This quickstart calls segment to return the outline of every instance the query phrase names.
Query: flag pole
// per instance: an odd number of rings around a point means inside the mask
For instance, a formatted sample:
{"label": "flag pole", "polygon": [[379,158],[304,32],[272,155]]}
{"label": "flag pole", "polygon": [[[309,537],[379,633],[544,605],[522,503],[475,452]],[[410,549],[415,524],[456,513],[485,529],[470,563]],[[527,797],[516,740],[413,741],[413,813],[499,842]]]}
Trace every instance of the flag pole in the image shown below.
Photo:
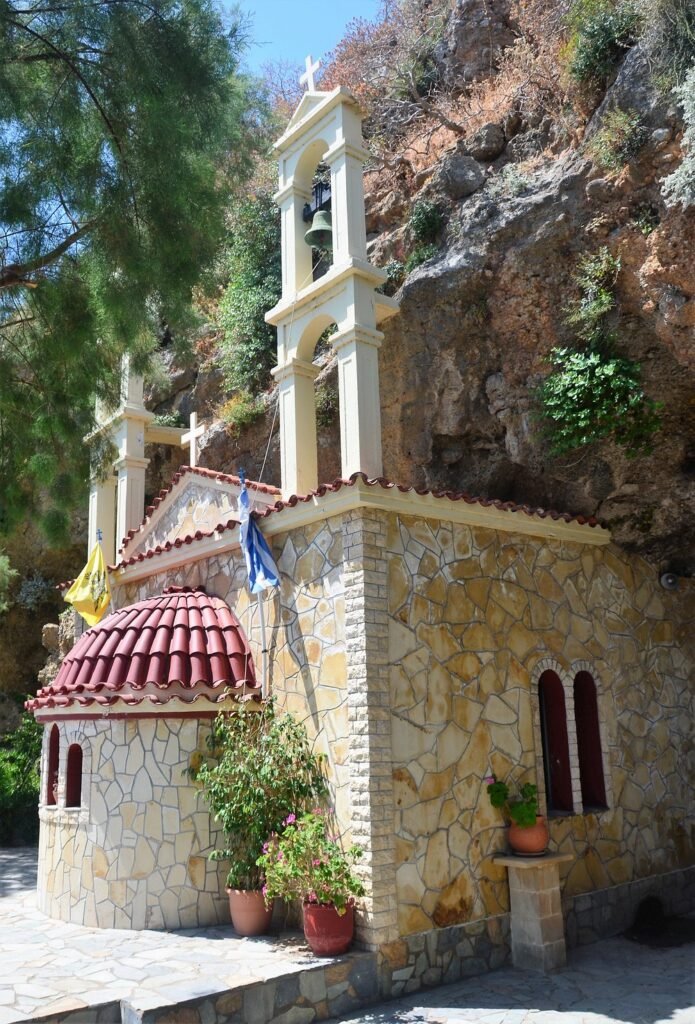
{"label": "flag pole", "polygon": [[261,695],[263,700],[267,699],[268,695],[267,662],[267,651],[264,607],[260,591],[256,594],[260,620],[262,656],[262,686]]}

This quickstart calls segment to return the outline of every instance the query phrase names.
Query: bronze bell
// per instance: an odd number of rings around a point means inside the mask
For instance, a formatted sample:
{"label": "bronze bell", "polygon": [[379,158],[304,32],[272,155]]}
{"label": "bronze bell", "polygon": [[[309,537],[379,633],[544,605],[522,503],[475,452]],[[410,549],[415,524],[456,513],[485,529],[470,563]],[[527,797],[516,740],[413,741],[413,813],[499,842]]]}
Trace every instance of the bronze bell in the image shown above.
{"label": "bronze bell", "polygon": [[332,224],[330,211],[318,210],[314,216],[311,228],[305,233],[304,238],[306,243],[314,248],[331,251],[332,247]]}

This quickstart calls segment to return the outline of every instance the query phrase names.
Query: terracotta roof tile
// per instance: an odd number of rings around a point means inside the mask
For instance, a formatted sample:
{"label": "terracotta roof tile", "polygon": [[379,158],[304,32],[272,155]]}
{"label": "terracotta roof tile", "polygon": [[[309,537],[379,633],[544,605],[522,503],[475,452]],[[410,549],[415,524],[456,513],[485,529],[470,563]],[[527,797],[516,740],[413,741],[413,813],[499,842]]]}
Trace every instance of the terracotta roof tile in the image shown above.
{"label": "terracotta roof tile", "polygon": [[207,595],[203,588],[170,587],[158,596],[118,610],[84,633],[63,661],[53,683],[39,691],[36,697],[26,702],[27,709],[33,711],[77,705],[82,707],[109,706],[120,700],[133,707],[143,701],[162,706],[174,697],[191,704],[201,699],[207,704],[222,701],[228,688],[239,695],[260,697],[260,689],[247,640],[236,617],[220,598]]}

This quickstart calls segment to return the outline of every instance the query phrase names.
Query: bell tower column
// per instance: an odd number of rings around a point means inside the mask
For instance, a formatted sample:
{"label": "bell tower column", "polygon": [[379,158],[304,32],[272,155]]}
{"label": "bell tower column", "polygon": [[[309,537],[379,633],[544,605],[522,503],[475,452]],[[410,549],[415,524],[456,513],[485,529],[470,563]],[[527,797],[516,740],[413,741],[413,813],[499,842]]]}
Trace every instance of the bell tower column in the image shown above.
{"label": "bell tower column", "polygon": [[314,381],[320,371],[319,367],[300,359],[294,358],[284,365],[273,370],[273,375],[278,383],[279,391],[279,410],[282,426],[280,434],[281,444],[281,475],[284,495],[305,494],[317,487],[318,477],[316,436],[316,414],[314,392]]}
{"label": "bell tower column", "polygon": [[277,192],[274,198],[280,207],[281,215],[282,258],[282,295],[286,298],[292,296],[312,282],[312,250],[303,240],[307,225],[303,221],[303,209],[305,204],[311,202],[311,191],[299,188],[291,182]]}
{"label": "bell tower column", "polygon": [[88,530],[88,555],[92,550],[99,538],[100,530],[103,555],[107,565],[115,563],[116,511],[116,478],[110,469],[108,476],[102,480],[92,476],[90,483]]}
{"label": "bell tower column", "polygon": [[[330,148],[323,161],[330,166],[331,174],[333,239],[334,262],[338,266],[354,258],[367,261],[366,230],[364,207],[363,164],[369,154],[360,146],[342,140]],[[342,127],[346,134],[361,139],[361,129],[359,119],[351,109],[342,108],[342,121],[350,122]]]}
{"label": "bell tower column", "polygon": [[362,472],[371,478],[383,475],[381,436],[378,354],[383,336],[381,332],[358,325],[354,325],[331,336],[331,344],[338,357],[341,452],[341,471],[344,479],[356,472]]}

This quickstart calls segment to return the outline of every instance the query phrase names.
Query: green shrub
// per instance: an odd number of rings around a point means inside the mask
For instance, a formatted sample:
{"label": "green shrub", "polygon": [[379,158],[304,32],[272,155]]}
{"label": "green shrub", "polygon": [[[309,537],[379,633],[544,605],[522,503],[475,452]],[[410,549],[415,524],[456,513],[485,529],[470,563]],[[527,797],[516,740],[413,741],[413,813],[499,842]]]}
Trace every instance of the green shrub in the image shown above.
{"label": "green shrub", "polygon": [[614,109],[606,113],[600,127],[587,146],[587,152],[596,163],[605,170],[617,171],[635,158],[647,139],[648,131],[639,114],[633,110]]}
{"label": "green shrub", "polygon": [[33,844],[38,840],[38,801],[40,781],[40,760],[42,729],[31,714],[24,713],[19,726],[0,740],[0,846],[11,846]]}
{"label": "green shrub", "polygon": [[219,319],[223,332],[221,347],[221,363],[227,387],[231,390],[242,389],[255,395],[268,384],[269,372],[276,360],[276,340],[274,328],[265,323],[264,315],[279,299],[281,290],[280,213],[271,196],[265,193],[237,201],[230,214],[230,238],[223,259],[229,282],[220,304]]}
{"label": "green shrub", "polygon": [[598,440],[612,438],[630,457],[651,452],[653,436],[660,426],[659,404],[645,395],[641,385],[639,363],[616,354],[616,336],[608,327],[608,318],[617,307],[614,290],[621,263],[604,247],[595,254],[583,257],[579,262],[575,278],[581,294],[568,308],[566,322],[576,329],[578,340],[586,346],[582,349],[559,347],[552,349],[548,359],[553,369],[537,390],[539,414],[553,454],[560,455]]}
{"label": "green shrub", "polygon": [[630,457],[651,452],[653,436],[660,426],[659,404],[646,396],[641,386],[639,363],[595,348],[580,352],[563,347],[553,349],[548,359],[554,369],[539,388],[541,411],[552,452],[561,455],[595,441],[611,437]]}
{"label": "green shrub", "polygon": [[488,194],[494,198],[514,197],[520,195],[529,189],[530,179],[516,164],[511,163],[505,165],[492,179],[487,188]]}
{"label": "green shrub", "polygon": [[649,58],[650,72],[652,79],[664,94],[683,83],[695,62],[695,5],[692,0],[638,0],[643,25],[641,37]]}
{"label": "green shrub", "polygon": [[240,391],[225,402],[218,411],[220,417],[232,433],[238,433],[266,413],[264,403],[245,391]]}
{"label": "green shrub", "polygon": [[177,412],[162,413],[155,415],[153,423],[160,426],[171,427],[181,427],[188,426],[180,412],[176,411]]}
{"label": "green shrub", "polygon": [[674,90],[683,108],[686,129],[682,140],[683,158],[678,168],[666,178],[661,191],[668,206],[681,205],[684,209],[695,203],[695,64],[681,86]]}
{"label": "green shrub", "polygon": [[330,426],[335,419],[339,406],[339,397],[337,385],[330,381],[323,381],[316,386],[315,393],[316,418],[317,426],[321,428],[326,428]]}
{"label": "green shrub", "polygon": [[411,252],[406,261],[404,269],[407,274],[423,263],[435,256],[439,251],[437,246],[433,244],[423,244],[418,246]]}
{"label": "green shrub", "polygon": [[403,263],[396,259],[392,259],[386,264],[384,268],[387,274],[387,281],[377,290],[388,296],[394,295],[403,282],[405,275],[405,267]]}
{"label": "green shrub", "polygon": [[580,258],[574,278],[581,294],[579,299],[569,305],[566,311],[566,322],[577,329],[577,335],[583,341],[590,343],[598,342],[602,338],[605,328],[605,318],[616,306],[614,288],[620,268],[620,260],[612,256],[607,247],[603,247],[595,254]]}
{"label": "green shrub", "polygon": [[632,222],[637,229],[647,238],[653,232],[660,222],[659,213],[657,207],[650,203],[644,203],[637,207],[632,218]]}
{"label": "green shrub", "polygon": [[39,607],[51,601],[56,602],[55,580],[45,578],[40,572],[35,570],[32,574],[23,579],[21,583],[15,599],[15,604],[31,612],[36,612]]}
{"label": "green shrub", "polygon": [[570,76],[580,85],[603,86],[615,69],[623,55],[635,42],[640,20],[636,4],[627,0],[616,3],[612,0],[576,0],[567,17],[567,23],[570,30],[570,38],[565,52]]}
{"label": "green shrub", "polygon": [[0,613],[7,611],[10,604],[8,597],[10,586],[18,574],[16,570],[12,569],[10,563],[8,556],[0,550]]}
{"label": "green shrub", "polygon": [[414,205],[411,212],[409,227],[416,242],[422,244],[434,243],[443,226],[444,220],[442,212],[437,204],[429,200],[419,200]]}

